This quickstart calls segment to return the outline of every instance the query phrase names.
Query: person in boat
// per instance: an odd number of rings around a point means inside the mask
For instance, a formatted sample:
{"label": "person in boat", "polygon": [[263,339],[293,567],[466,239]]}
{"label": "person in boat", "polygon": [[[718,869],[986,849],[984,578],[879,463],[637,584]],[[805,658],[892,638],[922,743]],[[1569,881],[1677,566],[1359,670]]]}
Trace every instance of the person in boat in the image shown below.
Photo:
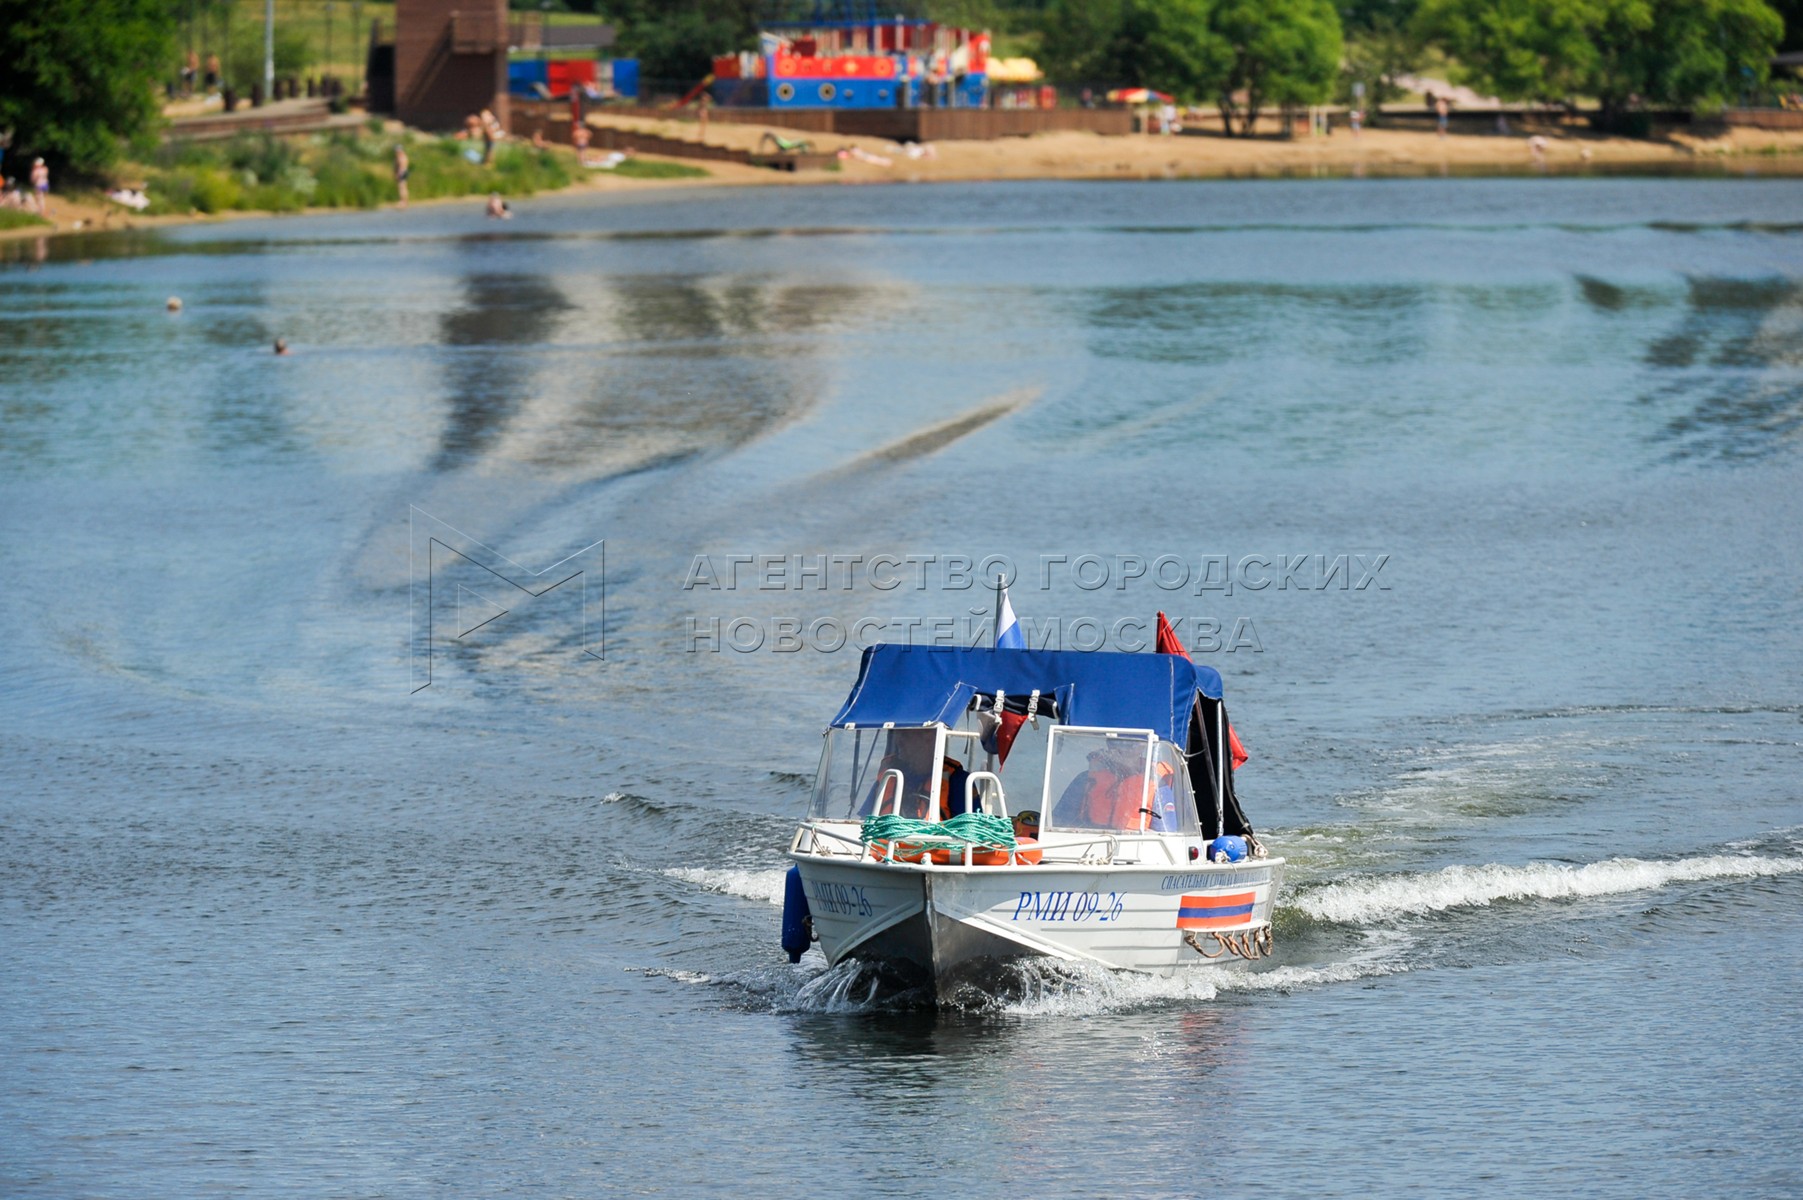
{"label": "person in boat", "polygon": [[1153,832],[1178,832],[1181,827],[1179,819],[1173,766],[1161,758],[1154,759],[1147,828]]}
{"label": "person in boat", "polygon": [[[1164,824],[1164,813],[1155,789],[1142,786],[1144,763],[1144,742],[1121,741],[1088,753],[1088,770],[1074,777],[1053,809],[1055,823],[1062,828],[1083,828],[1139,831],[1150,827],[1155,816]],[[1175,828],[1175,804],[1173,791],[1169,819],[1170,827]],[[1168,782],[1170,770],[1167,766],[1161,781],[1167,792],[1172,792]]]}
{"label": "person in boat", "polygon": [[948,756],[940,761],[936,789],[932,785],[932,760],[935,741],[931,734],[918,731],[899,731],[892,737],[890,749],[878,766],[877,779],[865,804],[864,816],[879,811],[890,813],[894,811],[894,781],[889,771],[900,770],[904,782],[900,816],[927,820],[936,806],[938,819],[945,820],[966,810],[964,801],[968,773],[961,762]]}

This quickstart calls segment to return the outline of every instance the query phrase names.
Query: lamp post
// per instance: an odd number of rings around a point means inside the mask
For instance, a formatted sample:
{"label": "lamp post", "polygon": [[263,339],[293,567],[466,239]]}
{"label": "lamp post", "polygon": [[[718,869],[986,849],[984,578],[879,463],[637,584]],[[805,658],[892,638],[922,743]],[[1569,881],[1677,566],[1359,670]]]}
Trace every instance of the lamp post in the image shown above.
{"label": "lamp post", "polygon": [[265,104],[273,100],[274,92],[273,38],[274,30],[274,0],[265,0],[264,9],[264,51],[263,92]]}

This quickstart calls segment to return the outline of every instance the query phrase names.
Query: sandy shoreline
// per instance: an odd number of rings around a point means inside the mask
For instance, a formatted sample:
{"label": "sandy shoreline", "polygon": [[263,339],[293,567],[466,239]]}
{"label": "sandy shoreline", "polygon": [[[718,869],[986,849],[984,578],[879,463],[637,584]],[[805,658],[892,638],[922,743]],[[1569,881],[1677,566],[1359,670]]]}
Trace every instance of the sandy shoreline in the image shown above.
{"label": "sandy shoreline", "polygon": [[[1680,134],[1659,141],[1597,136],[1575,131],[1544,132],[1544,137],[1448,134],[1409,130],[1367,129],[1356,138],[1344,130],[1327,137],[1231,138],[1215,135],[1152,135],[1106,136],[1076,131],[985,141],[938,141],[919,157],[909,157],[906,148],[882,140],[812,133],[805,136],[821,151],[859,150],[884,162],[842,158],[839,172],[805,172],[760,182],[975,181],[1041,179],[1158,179],[1380,174],[1567,174],[1575,172],[1729,170],[1776,174],[1803,174],[1803,132],[1780,132],[1736,128],[1709,139]],[[695,122],[595,116],[589,121],[694,141],[698,131]],[[765,126],[714,123],[709,126],[707,143],[749,150],[763,137]],[[751,168],[731,168],[742,175],[768,176],[777,173]],[[731,164],[707,163],[709,169],[725,175]],[[1540,140],[1544,151],[1536,157],[1532,141]]]}
{"label": "sandy shoreline", "polygon": [[[704,162],[707,178],[634,180],[594,170],[587,179],[538,197],[731,186],[811,186],[884,182],[940,182],[1398,176],[1502,176],[1685,172],[1787,177],[1803,175],[1803,133],[1734,128],[1714,139],[1678,135],[1656,142],[1570,133],[1546,136],[1542,154],[1536,157],[1527,135],[1485,136],[1377,129],[1323,137],[1239,139],[1216,136],[1106,136],[1072,132],[978,142],[938,142],[910,157],[907,148],[877,139],[820,134],[806,135],[820,151],[856,150],[860,156],[839,159],[838,170],[787,173],[723,162]],[[311,209],[296,215],[241,211],[212,215],[142,217],[92,194],[51,198],[55,228],[29,227],[0,231],[0,241],[266,217],[346,212],[343,208]],[[696,140],[695,122],[596,116],[590,122]],[[708,144],[753,149],[766,128],[713,122],[708,129]],[[413,208],[482,203],[481,197],[465,196],[415,202]]]}

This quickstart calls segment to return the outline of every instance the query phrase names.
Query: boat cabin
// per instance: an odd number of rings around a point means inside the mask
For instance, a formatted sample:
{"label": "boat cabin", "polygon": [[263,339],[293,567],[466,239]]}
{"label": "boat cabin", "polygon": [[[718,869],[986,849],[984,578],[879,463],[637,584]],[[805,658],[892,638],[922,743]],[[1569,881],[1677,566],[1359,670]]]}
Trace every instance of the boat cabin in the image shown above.
{"label": "boat cabin", "polygon": [[973,811],[1009,819],[1017,836],[1037,838],[1050,859],[1089,859],[1103,843],[1112,859],[1133,841],[1181,842],[1194,852],[1160,844],[1157,859],[1194,860],[1203,842],[1224,833],[1250,834],[1233,792],[1219,675],[1178,656],[881,645],[866,651],[856,687],[828,729],[808,818],[810,823],[854,823],[889,814],[936,823]]}

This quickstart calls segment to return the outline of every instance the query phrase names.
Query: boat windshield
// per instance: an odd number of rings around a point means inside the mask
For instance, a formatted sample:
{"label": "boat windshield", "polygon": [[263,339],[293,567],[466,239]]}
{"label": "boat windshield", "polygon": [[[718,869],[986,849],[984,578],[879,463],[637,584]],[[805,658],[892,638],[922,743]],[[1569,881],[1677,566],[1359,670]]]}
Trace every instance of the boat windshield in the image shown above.
{"label": "boat windshield", "polygon": [[1041,819],[1046,830],[1105,830],[1121,832],[1195,832],[1198,824],[1182,756],[1171,743],[1159,741],[1150,733],[1062,729],[1054,729],[1047,765],[1045,794],[1052,807]]}
{"label": "boat windshield", "polygon": [[902,816],[924,818],[935,815],[927,799],[936,792],[932,785],[940,773],[937,766],[942,750],[940,725],[918,727],[839,728],[828,730],[808,818],[852,820],[897,811],[899,773],[899,808]]}

